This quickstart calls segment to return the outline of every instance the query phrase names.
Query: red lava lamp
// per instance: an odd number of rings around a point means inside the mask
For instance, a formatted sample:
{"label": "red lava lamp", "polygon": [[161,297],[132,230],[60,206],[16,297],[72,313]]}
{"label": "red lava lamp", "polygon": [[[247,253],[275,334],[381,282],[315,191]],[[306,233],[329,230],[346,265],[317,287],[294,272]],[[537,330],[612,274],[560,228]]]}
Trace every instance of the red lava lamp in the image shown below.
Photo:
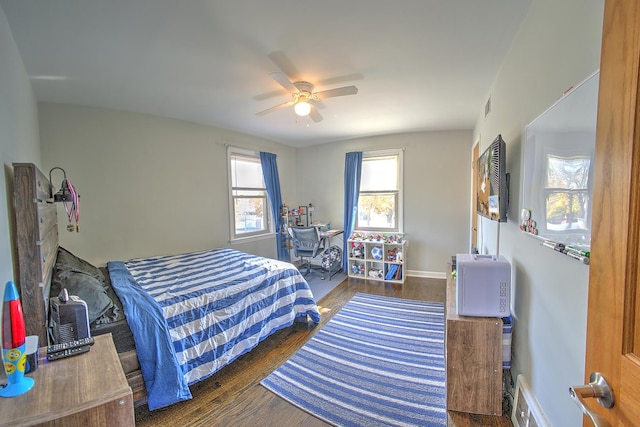
{"label": "red lava lamp", "polygon": [[22,309],[16,285],[12,281],[8,281],[5,287],[3,304],[2,323],[3,361],[9,383],[4,388],[0,389],[0,397],[12,397],[20,395],[26,392],[32,388],[34,384],[34,379],[24,376],[27,358],[26,353],[26,331]]}

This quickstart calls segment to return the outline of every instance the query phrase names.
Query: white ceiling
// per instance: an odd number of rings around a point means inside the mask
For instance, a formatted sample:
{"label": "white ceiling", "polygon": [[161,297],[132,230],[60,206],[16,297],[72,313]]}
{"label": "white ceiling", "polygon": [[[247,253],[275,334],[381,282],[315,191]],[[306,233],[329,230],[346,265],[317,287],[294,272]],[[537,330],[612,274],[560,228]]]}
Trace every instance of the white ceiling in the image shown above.
{"label": "white ceiling", "polygon": [[[0,0],[38,100],[101,107],[152,114],[230,129],[298,147],[365,136],[418,131],[472,129],[487,100],[492,81],[532,0],[130,0]],[[283,71],[293,80],[307,80],[319,91],[350,85],[358,86],[359,94],[322,100],[319,111],[325,119],[318,123],[305,119],[297,120],[291,107],[257,117],[257,112],[292,99],[268,74]]]}

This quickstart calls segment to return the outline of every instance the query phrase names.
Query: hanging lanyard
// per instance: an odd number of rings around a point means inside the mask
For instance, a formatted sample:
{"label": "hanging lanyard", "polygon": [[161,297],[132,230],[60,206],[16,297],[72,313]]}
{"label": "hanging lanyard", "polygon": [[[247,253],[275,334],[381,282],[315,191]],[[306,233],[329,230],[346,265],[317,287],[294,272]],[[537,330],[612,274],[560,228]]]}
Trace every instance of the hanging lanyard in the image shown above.
{"label": "hanging lanyard", "polygon": [[[68,231],[73,231],[74,229],[79,233],[79,222],[80,218],[79,201],[79,196],[74,187],[72,183],[66,178],[64,180],[70,192],[71,196],[71,200],[70,207],[68,202],[64,200],[63,204],[68,217],[69,223],[67,227]],[[72,224],[75,219],[75,226]]]}

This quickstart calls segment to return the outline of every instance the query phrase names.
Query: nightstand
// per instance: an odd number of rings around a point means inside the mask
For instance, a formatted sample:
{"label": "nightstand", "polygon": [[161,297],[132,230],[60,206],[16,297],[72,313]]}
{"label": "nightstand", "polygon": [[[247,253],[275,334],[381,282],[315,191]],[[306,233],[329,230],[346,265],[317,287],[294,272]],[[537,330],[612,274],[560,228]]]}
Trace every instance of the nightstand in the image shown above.
{"label": "nightstand", "polygon": [[0,398],[0,426],[29,426],[34,425],[57,426],[76,426],[80,427],[95,426],[135,426],[132,393],[121,366],[111,335],[107,334],[94,337],[96,341],[89,352],[50,362],[46,358],[46,348],[41,348],[37,371],[26,375],[36,380],[33,389],[22,395],[11,398]]}

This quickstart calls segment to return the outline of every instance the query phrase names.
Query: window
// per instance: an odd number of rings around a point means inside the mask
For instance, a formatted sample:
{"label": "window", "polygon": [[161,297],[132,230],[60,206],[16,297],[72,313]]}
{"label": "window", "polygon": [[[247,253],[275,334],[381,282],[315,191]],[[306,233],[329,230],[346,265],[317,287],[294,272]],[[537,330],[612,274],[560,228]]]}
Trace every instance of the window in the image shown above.
{"label": "window", "polygon": [[548,230],[560,232],[582,231],[588,230],[590,222],[589,213],[590,200],[589,181],[591,161],[590,157],[585,156],[563,157],[552,155],[547,155],[547,163],[545,189],[546,199],[546,225]]}
{"label": "window", "polygon": [[361,230],[402,232],[402,151],[398,150],[363,153],[362,171],[358,204],[358,211],[355,228]]}
{"label": "window", "polygon": [[259,154],[235,149],[229,149],[230,197],[230,206],[232,222],[232,239],[256,236],[269,233],[270,228],[269,223],[270,218],[266,186],[264,182]]}

